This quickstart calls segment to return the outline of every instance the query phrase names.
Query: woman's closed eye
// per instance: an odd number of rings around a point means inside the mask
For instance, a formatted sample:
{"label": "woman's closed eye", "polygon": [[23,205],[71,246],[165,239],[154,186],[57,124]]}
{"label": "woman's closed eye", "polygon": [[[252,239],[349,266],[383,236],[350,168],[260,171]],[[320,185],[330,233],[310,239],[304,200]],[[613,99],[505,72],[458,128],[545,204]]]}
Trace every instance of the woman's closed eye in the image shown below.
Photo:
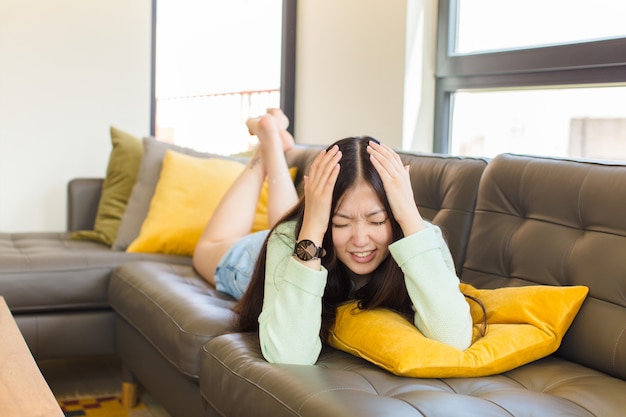
{"label": "woman's closed eye", "polygon": [[[388,221],[388,217],[383,219],[368,219],[367,222],[369,225],[376,226],[381,226],[385,225]],[[351,225],[352,222],[332,222],[332,227],[337,228],[345,228]]]}
{"label": "woman's closed eye", "polygon": [[386,224],[388,220],[389,219],[385,219],[381,221],[369,221],[369,223],[375,226],[382,226]]}

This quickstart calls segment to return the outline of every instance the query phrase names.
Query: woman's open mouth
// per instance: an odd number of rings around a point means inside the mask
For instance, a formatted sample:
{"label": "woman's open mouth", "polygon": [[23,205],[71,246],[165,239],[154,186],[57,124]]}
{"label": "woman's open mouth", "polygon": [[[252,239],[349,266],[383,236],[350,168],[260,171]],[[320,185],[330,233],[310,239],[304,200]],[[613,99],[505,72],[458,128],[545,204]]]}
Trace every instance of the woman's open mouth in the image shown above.
{"label": "woman's open mouth", "polygon": [[360,263],[366,263],[370,262],[374,258],[376,254],[376,250],[370,250],[366,251],[350,252],[351,257],[355,262]]}

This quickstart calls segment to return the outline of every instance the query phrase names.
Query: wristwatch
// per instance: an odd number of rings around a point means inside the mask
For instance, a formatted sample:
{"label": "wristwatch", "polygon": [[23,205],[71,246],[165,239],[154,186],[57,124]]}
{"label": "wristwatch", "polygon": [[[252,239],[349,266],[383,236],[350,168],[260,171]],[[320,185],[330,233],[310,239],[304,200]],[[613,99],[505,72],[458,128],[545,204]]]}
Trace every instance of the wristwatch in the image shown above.
{"label": "wristwatch", "polygon": [[295,248],[293,254],[303,261],[308,261],[323,258],[326,254],[326,250],[321,247],[317,246],[313,241],[306,239],[300,241],[296,243]]}

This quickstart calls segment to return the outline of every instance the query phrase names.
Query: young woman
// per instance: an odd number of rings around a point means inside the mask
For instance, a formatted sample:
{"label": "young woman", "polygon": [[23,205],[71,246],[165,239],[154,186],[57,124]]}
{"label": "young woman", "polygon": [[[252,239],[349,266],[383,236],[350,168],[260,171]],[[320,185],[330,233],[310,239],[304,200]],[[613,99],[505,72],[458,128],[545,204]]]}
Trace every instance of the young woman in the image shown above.
{"label": "young woman", "polygon": [[472,343],[472,320],[467,302],[460,290],[451,255],[439,228],[423,220],[415,203],[408,170],[393,150],[369,137],[356,137],[341,140],[319,154],[312,164],[304,183],[304,196],[292,210],[274,226],[261,248],[251,281],[236,309],[239,313],[239,331],[259,331],[262,352],[267,361],[275,363],[315,364],[335,318],[337,306],[349,300],[358,300],[361,308],[387,307],[408,317],[425,336],[463,350]]}

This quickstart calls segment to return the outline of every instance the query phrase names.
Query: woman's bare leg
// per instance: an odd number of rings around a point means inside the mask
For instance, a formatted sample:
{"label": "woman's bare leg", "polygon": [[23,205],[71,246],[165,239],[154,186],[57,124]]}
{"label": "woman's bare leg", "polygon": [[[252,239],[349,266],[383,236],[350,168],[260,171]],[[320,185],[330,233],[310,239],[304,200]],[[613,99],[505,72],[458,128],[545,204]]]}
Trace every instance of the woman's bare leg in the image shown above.
{"label": "woman's bare leg", "polygon": [[[278,126],[278,131],[282,144],[282,150],[279,150],[275,147],[263,147],[262,149],[264,158],[266,162],[266,172],[268,183],[268,219],[270,227],[273,227],[285,214],[290,209],[298,202],[298,196],[296,190],[290,175],[288,166],[284,156],[284,151],[291,149],[294,145],[294,140],[290,133],[286,130],[289,124],[289,120],[280,109],[268,109],[268,114],[272,115],[277,122]],[[268,138],[263,138],[258,136],[260,141],[264,141]]]}
{"label": "woman's bare leg", "polygon": [[[193,264],[197,271],[210,283],[215,285],[214,276],[217,265],[223,256],[236,240],[250,233],[254,220],[257,204],[264,180],[267,176],[269,189],[268,216],[272,226],[297,200],[297,195],[289,174],[284,155],[285,145],[280,133],[279,123],[274,115],[269,114],[248,121],[248,129],[259,138],[259,145],[244,170],[225,194],[210,220],[194,251]],[[287,148],[293,146],[293,138],[290,143]],[[288,189],[293,189],[293,194]]]}
{"label": "woman's bare leg", "polygon": [[283,143],[283,150],[286,151],[292,148],[294,144],[294,140],[291,134],[287,130],[289,124],[289,120],[282,110],[278,108],[271,108],[267,110],[267,113],[272,115],[277,121],[279,130],[279,134]]}

